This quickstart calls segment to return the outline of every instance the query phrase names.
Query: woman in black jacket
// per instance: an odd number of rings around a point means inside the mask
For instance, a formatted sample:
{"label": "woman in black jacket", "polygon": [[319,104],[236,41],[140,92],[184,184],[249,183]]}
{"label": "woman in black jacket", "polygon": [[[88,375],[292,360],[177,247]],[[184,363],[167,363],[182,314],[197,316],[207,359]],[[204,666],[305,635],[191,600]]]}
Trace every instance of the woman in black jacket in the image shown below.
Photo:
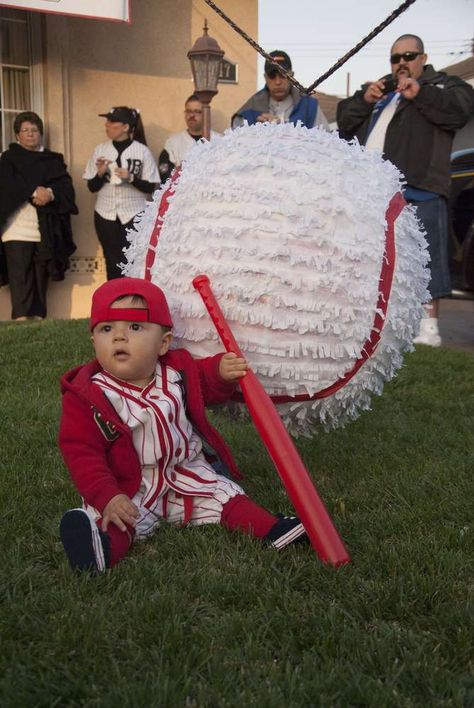
{"label": "woman in black jacket", "polygon": [[15,118],[14,127],[17,143],[12,143],[0,158],[0,285],[10,284],[12,307],[12,320],[24,320],[29,318],[42,319],[46,316],[46,293],[49,279],[62,280],[69,265],[69,257],[75,250],[71,232],[70,215],[78,213],[72,181],[67,171],[62,155],[42,148],[43,124],[39,116],[32,112],[22,112]]}

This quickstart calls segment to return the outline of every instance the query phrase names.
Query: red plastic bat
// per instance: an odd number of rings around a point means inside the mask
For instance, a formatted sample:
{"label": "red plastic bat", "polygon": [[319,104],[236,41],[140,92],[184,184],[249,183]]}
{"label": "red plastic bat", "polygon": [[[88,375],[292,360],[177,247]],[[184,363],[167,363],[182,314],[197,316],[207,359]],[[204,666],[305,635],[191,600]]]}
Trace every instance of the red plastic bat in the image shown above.
{"label": "red plastic bat", "polygon": [[[321,560],[337,566],[349,562],[350,558],[312,481],[273,403],[254,373],[250,369],[239,383],[251,417],[272,459],[294,507],[303,524],[314,549]],[[231,351],[242,357],[243,355],[226,321],[222,311],[211,289],[209,278],[205,275],[199,275],[193,279],[193,285],[200,294],[227,351]]]}

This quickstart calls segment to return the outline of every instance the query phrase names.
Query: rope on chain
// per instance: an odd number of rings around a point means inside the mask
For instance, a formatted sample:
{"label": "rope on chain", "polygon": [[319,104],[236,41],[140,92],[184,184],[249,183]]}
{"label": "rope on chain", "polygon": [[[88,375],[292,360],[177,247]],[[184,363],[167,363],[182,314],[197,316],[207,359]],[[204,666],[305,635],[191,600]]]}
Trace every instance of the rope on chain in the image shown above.
{"label": "rope on chain", "polygon": [[417,0],[406,0],[396,9],[381,23],[376,27],[352,49],[342,57],[326,72],[322,75],[307,88],[306,88],[296,80],[292,74],[275,62],[273,58],[267,53],[248,35],[234,22],[211,0],[204,0],[204,2],[214,10],[219,15],[263,57],[273,63],[279,70],[290,82],[294,86],[303,94],[310,95],[315,92],[315,88],[324,81],[345,63],[369,42],[390,24],[411,5]]}

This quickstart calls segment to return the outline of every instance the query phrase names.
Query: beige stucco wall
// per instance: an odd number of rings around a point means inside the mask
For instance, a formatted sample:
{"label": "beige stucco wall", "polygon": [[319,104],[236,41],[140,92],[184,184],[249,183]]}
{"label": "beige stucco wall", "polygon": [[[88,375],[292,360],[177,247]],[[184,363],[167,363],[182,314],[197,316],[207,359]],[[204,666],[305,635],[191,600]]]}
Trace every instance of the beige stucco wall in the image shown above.
{"label": "beige stucco wall", "polygon": [[[96,116],[114,105],[131,105],[140,109],[144,123],[149,147],[157,158],[169,133],[184,129],[183,103],[194,90],[187,52],[202,33],[205,17],[209,25],[209,34],[216,39],[228,58],[239,65],[239,84],[219,84],[219,93],[212,101],[212,128],[219,131],[225,130],[232,114],[256,88],[257,55],[253,49],[201,0],[132,0],[132,24],[126,24],[52,15],[44,16],[44,43],[45,116],[49,147],[64,153],[75,184],[80,215],[73,219],[74,236],[77,247],[71,270],[63,283],[51,283],[48,294],[48,316],[54,318],[87,317],[91,293],[104,279],[103,263],[93,226],[94,195],[90,194],[81,176],[85,165],[95,145],[105,140],[103,119]],[[257,38],[257,0],[220,0],[219,6],[252,37]],[[0,320],[10,319],[10,308],[8,288],[0,290]]]}

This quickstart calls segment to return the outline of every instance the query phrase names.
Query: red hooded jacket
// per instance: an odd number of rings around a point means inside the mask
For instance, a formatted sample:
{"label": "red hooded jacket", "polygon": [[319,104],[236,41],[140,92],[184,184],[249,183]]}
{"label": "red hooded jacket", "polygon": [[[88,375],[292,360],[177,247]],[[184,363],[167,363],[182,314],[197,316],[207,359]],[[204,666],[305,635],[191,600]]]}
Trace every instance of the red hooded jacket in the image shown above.
{"label": "red hooded jacket", "polygon": [[[86,503],[94,507],[101,513],[109,501],[118,494],[124,493],[131,499],[138,490],[141,480],[141,467],[133,443],[131,430],[122,421],[100,387],[91,381],[91,377],[102,369],[96,359],[66,373],[61,380],[61,390],[63,395],[59,437],[60,450],[76,487]],[[216,429],[212,427],[206,417],[205,406],[227,401],[235,390],[237,384],[225,382],[219,375],[219,364],[222,354],[202,359],[196,360],[183,348],[167,352],[159,361],[178,371],[183,379],[185,390],[185,404],[188,417],[196,430],[237,478],[241,477],[228,447]]]}

